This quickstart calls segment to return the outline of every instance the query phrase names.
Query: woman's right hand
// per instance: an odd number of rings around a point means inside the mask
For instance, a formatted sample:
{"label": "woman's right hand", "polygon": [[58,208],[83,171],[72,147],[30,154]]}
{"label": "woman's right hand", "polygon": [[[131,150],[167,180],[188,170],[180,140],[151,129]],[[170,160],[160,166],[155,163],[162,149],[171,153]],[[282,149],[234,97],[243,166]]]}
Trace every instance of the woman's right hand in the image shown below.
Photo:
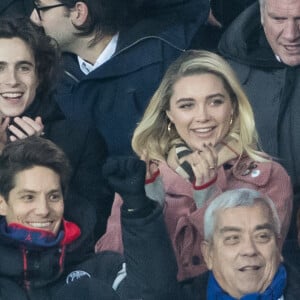
{"label": "woman's right hand", "polygon": [[179,159],[179,164],[182,165],[182,163],[187,162],[191,166],[194,176],[194,185],[198,187],[212,180],[217,176],[218,158],[217,152],[212,144],[203,144],[202,149],[193,152]]}

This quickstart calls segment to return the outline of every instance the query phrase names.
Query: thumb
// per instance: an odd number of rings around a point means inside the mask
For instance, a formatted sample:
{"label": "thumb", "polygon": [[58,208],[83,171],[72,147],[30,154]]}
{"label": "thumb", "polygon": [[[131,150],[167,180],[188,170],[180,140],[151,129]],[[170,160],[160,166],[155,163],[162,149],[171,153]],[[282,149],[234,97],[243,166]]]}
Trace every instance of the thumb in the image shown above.
{"label": "thumb", "polygon": [[39,116],[35,118],[35,122],[37,123],[42,127],[44,127],[42,120],[43,119]]}

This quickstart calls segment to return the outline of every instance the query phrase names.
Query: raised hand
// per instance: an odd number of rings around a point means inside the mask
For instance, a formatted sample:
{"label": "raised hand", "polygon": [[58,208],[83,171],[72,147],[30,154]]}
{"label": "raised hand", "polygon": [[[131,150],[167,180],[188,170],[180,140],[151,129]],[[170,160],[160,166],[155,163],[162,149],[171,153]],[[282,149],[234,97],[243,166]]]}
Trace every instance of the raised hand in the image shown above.
{"label": "raised hand", "polygon": [[28,117],[24,116],[22,117],[15,117],[13,120],[15,124],[9,125],[8,130],[12,133],[9,137],[10,141],[15,141],[18,139],[24,139],[30,136],[34,135],[39,136],[43,135],[43,131],[44,127],[41,117],[36,117],[34,120]]}
{"label": "raised hand", "polygon": [[133,157],[123,157],[121,158],[109,158],[103,167],[103,176],[107,179],[109,184],[114,191],[121,195],[126,209],[138,210],[144,207],[148,204],[149,200],[146,196],[145,192],[144,183],[145,185],[146,166],[145,162],[137,158]]}
{"label": "raised hand", "polygon": [[179,163],[182,165],[185,161],[189,164],[192,170],[194,177],[194,186],[200,186],[210,181],[217,176],[218,156],[215,148],[210,144],[203,144],[202,149],[193,152],[179,159]]}

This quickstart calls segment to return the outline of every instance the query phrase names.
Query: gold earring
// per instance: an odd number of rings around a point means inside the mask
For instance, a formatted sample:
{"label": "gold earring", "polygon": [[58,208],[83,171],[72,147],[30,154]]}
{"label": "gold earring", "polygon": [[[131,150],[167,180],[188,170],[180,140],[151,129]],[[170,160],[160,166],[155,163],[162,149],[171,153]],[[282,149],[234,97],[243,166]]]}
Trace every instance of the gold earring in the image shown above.
{"label": "gold earring", "polygon": [[169,122],[167,128],[168,132],[170,133],[171,132],[171,128],[172,124],[173,123]]}

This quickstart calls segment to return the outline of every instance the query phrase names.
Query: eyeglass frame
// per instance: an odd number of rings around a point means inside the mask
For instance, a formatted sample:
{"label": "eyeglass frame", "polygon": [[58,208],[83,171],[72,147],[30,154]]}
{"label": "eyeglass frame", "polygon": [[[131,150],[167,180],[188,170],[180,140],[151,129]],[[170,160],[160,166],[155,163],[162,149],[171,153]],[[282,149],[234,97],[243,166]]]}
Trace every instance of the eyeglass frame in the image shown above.
{"label": "eyeglass frame", "polygon": [[40,21],[42,21],[41,13],[39,12],[44,11],[46,11],[53,8],[64,6],[66,6],[66,5],[62,3],[51,5],[45,6],[41,6],[37,5],[34,1],[33,4],[34,8],[36,11]]}

